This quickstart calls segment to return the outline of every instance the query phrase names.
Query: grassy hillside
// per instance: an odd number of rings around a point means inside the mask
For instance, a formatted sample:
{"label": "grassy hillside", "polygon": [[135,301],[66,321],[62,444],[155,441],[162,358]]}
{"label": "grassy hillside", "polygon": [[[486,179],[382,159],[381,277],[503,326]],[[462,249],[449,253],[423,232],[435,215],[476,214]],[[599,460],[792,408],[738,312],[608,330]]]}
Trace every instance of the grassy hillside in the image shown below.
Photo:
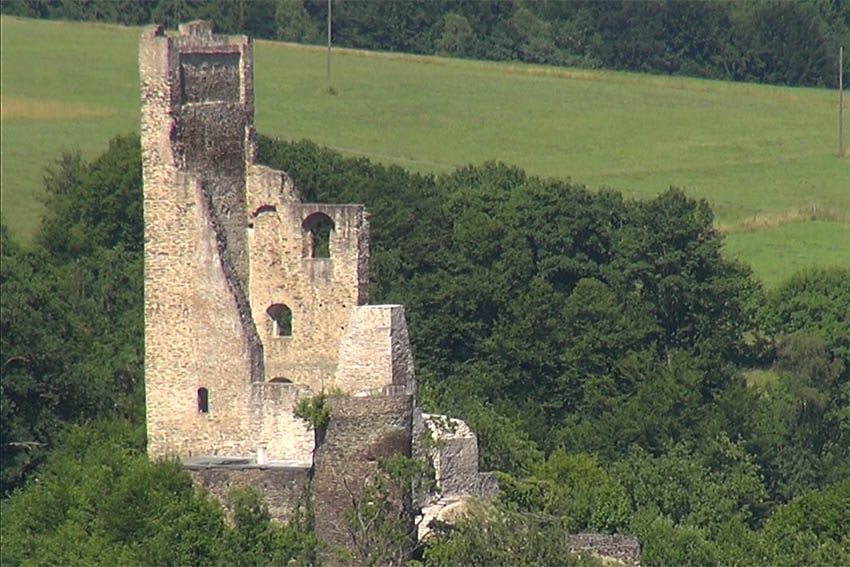
{"label": "grassy hillside", "polygon": [[[421,171],[443,172],[467,163],[495,159],[515,164],[536,175],[570,177],[591,187],[609,186],[635,197],[651,196],[673,184],[712,202],[720,226],[728,232],[728,253],[750,262],[767,283],[774,283],[801,265],[850,263],[850,159],[836,157],[836,93],[825,90],[771,87],[700,80],[358,52],[335,52],[332,64],[336,96],[325,94],[325,57],[321,50],[257,41],[255,73],[258,131],[286,138],[308,138],[342,151]],[[44,169],[61,151],[80,148],[87,157],[99,153],[113,134],[138,130],[137,29],[100,25],[26,20],[2,17],[2,206],[4,219],[18,235],[32,235],[40,212],[37,198]]]}

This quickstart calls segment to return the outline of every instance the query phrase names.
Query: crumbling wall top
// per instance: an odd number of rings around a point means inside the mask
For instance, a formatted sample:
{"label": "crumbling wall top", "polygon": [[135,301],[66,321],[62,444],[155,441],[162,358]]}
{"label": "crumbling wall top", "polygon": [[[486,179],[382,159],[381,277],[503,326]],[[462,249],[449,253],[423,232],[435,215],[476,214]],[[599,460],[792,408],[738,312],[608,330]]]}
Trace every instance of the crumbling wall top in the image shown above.
{"label": "crumbling wall top", "polygon": [[213,27],[211,22],[200,20],[194,20],[196,21],[187,22],[179,25],[178,30],[181,35],[204,36],[211,36],[213,31]]}

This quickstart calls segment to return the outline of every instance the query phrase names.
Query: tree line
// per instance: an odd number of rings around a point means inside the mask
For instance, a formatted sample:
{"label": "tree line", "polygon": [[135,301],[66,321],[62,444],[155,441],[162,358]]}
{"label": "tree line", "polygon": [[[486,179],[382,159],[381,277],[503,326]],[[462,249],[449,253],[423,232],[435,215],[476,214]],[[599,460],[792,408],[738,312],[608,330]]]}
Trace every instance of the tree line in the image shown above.
{"label": "tree line", "polygon": [[[529,176],[518,168],[496,163],[468,166],[436,178],[341,155],[308,142],[284,142],[260,136],[261,161],[290,172],[306,201],[365,203],[371,215],[372,255],[371,303],[405,303],[424,407],[464,418],[479,435],[482,469],[500,471],[501,496],[493,503],[475,505],[459,524],[435,526],[435,536],[415,554],[419,565],[595,565],[595,559],[570,556],[563,533],[587,531],[631,533],[641,538],[643,565],[832,565],[850,562],[850,374],[850,272],[845,268],[812,268],[796,274],[774,290],[765,290],[745,265],[726,260],[709,205],[672,188],[649,200],[630,200],[615,192],[594,192],[572,182]],[[23,246],[4,227],[0,232],[0,338],[2,373],[0,408],[3,564],[102,564],[105,556],[116,563],[217,564],[316,563],[320,546],[312,533],[308,503],[289,526],[273,525],[255,493],[235,493],[227,511],[193,487],[177,463],[150,463],[144,454],[142,192],[139,138],[133,135],[114,138],[105,153],[89,163],[73,154],[63,156],[45,177],[47,213],[33,245]],[[385,545],[365,548],[363,562],[382,563],[370,554]]]}
{"label": "tree line", "polygon": [[[850,33],[850,4],[841,0],[720,0],[706,3],[689,0],[604,1],[582,0],[401,0],[370,2],[334,0],[332,11],[332,38],[335,45],[374,50],[394,51],[500,61],[518,61],[549,65],[600,68],[796,86],[837,87],[839,46],[845,45],[845,67],[850,60],[847,38]],[[7,0],[2,3],[2,12],[30,17],[113,22],[132,26],[156,22],[172,26],[194,19],[212,20],[220,33],[244,33],[254,37],[305,43],[326,42],[327,0]]]}

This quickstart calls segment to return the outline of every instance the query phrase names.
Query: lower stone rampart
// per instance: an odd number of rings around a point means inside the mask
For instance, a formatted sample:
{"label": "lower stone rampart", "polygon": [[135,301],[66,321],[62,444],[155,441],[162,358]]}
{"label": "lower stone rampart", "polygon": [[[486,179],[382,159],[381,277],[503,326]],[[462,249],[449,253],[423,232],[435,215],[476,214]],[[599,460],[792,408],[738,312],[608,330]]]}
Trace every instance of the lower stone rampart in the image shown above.
{"label": "lower stone rampart", "polygon": [[[408,395],[398,396],[380,396],[361,397],[331,397],[326,400],[330,411],[330,420],[323,440],[316,449],[313,484],[312,482],[316,534],[331,549],[353,546],[351,532],[345,517],[346,512],[356,506],[368,483],[378,472],[378,462],[380,458],[398,454],[410,456],[413,419],[413,397]],[[410,496],[406,494],[395,494],[394,508],[401,510],[405,503],[401,500]],[[412,518],[401,517],[400,521],[410,522],[409,531],[413,532]]]}
{"label": "lower stone rampart", "polygon": [[261,494],[268,508],[272,519],[279,522],[287,522],[297,508],[309,495],[311,468],[302,466],[273,465],[261,466],[246,460],[242,463],[234,462],[225,465],[219,462],[214,464],[204,463],[198,459],[184,464],[196,485],[203,487],[226,506],[230,492],[236,488],[253,488]]}

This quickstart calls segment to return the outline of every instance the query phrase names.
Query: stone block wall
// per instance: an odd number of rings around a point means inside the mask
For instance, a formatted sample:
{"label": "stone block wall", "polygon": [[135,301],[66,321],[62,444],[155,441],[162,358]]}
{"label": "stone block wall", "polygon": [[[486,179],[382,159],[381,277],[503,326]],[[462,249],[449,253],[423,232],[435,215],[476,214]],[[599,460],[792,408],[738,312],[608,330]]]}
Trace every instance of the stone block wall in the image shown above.
{"label": "stone block wall", "polygon": [[415,384],[412,353],[405,319],[403,305],[365,305],[351,310],[347,328],[338,352],[339,365],[333,385],[345,393],[376,392],[388,384],[403,386],[398,393],[414,394]]}
{"label": "stone block wall", "polygon": [[[263,494],[275,520],[285,519],[312,483],[317,534],[330,546],[347,546],[352,542],[342,515],[376,476],[380,457],[412,454],[416,387],[413,358],[402,305],[368,306],[369,258],[369,217],[363,205],[303,204],[293,181],[283,172],[256,164],[252,44],[245,36],[215,36],[209,23],[195,22],[180,26],[178,35],[166,35],[161,26],[144,31],[140,42],[141,118],[145,233],[145,364],[149,456],[156,458],[168,455],[183,458],[194,479],[221,499],[236,485],[254,486]],[[477,474],[477,440],[462,422],[452,421],[451,433],[439,432],[440,449],[433,455],[442,491],[449,494],[482,493],[482,476]],[[299,399],[323,392],[348,394],[328,397],[331,419],[322,444],[316,447],[314,432],[293,414]],[[402,525],[413,534],[412,496],[406,487],[390,494]],[[326,246],[317,244],[324,236],[314,221],[322,221],[329,231]]]}
{"label": "stone block wall", "polygon": [[[263,377],[262,346],[252,320],[246,291],[247,265],[244,234],[244,139],[253,108],[251,41],[246,38],[213,36],[209,24],[197,23],[181,26],[181,35],[168,38],[160,27],[144,32],[140,45],[145,236],[146,394],[150,455],[224,454],[241,449],[249,424],[249,383]],[[195,79],[203,73],[210,89],[184,84]],[[198,393],[203,389],[208,393],[207,411],[202,411]],[[215,97],[226,91],[228,100],[197,100],[206,94]],[[221,59],[227,63],[219,68],[209,62]],[[232,86],[237,79],[240,84],[236,98]]]}
{"label": "stone block wall", "polygon": [[[366,482],[378,472],[378,460],[382,457],[398,454],[410,456],[411,440],[413,421],[413,396],[373,396],[363,397],[341,396],[328,398],[330,421],[323,441],[316,450],[312,488],[313,492],[316,533],[326,543],[331,546],[346,547],[351,545],[349,530],[343,514],[362,493]],[[407,518],[408,526],[412,533],[412,518]],[[410,495],[396,495],[402,498]]]}
{"label": "stone block wall", "polygon": [[315,444],[315,435],[306,422],[294,416],[293,411],[299,399],[312,396],[313,392],[308,388],[286,383],[267,383],[253,383],[251,387],[250,410],[250,422],[254,427],[253,431],[246,433],[245,438],[247,442],[244,451],[237,454],[246,455],[255,454],[260,448],[264,449],[267,458],[274,460],[289,460],[301,463],[305,466],[311,466]]}
{"label": "stone block wall", "polygon": [[[250,247],[250,290],[253,316],[265,348],[266,378],[283,378],[299,384],[307,385],[317,392],[340,386],[334,382],[341,342],[349,323],[350,313],[367,298],[361,295],[366,288],[360,278],[368,276],[361,269],[364,241],[368,241],[368,222],[363,205],[326,205],[291,203],[268,199],[250,214],[252,227],[248,230]],[[321,214],[334,225],[329,238],[329,258],[311,257],[311,235],[304,227],[304,222]],[[285,305],[291,312],[291,335],[277,336],[267,310],[274,305]],[[257,191],[267,194],[272,192],[258,187]],[[252,203],[264,202],[251,198]]]}
{"label": "stone block wall", "polygon": [[288,521],[297,507],[303,502],[309,492],[311,468],[307,467],[289,466],[260,466],[255,464],[235,465],[219,465],[191,464],[186,467],[195,483],[205,488],[213,496],[225,504],[231,491],[237,488],[253,488],[261,494],[268,508],[272,519],[281,522]]}
{"label": "stone block wall", "polygon": [[429,455],[434,468],[438,490],[443,497],[460,494],[478,494],[479,478],[477,437],[467,425],[461,420],[442,415],[422,414],[422,421],[426,433],[430,438]]}

